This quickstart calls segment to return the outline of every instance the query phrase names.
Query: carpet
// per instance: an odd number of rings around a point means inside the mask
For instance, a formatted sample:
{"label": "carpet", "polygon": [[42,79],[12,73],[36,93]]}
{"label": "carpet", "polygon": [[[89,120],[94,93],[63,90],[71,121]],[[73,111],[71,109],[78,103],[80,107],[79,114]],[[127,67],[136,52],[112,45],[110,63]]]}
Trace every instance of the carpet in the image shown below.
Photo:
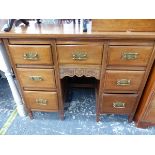
{"label": "carpet", "polygon": [[[134,122],[128,124],[127,116],[123,115],[105,115],[107,114],[101,116],[101,121],[96,123],[95,106],[95,93],[94,89],[82,88],[73,88],[70,93],[72,96],[70,103],[65,103],[70,106],[65,110],[65,117],[64,121],[60,120],[58,113],[34,112],[33,111],[34,119],[32,120],[28,117],[21,117],[17,114],[5,132],[6,135],[155,135],[155,127],[151,127],[147,129],[140,129],[135,126]],[[6,79],[2,79],[0,82],[0,129],[4,126],[10,116],[15,110],[15,104],[13,100],[9,86]]]}

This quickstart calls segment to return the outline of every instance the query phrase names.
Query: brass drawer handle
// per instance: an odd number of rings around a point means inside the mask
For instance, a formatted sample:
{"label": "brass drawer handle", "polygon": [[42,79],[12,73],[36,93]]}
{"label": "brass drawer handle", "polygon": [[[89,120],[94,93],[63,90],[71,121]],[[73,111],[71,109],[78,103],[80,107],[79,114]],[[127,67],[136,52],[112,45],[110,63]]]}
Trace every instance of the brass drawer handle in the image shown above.
{"label": "brass drawer handle", "polygon": [[37,100],[36,98],[36,103],[40,105],[46,106],[48,104],[48,100],[46,99],[38,98]]}
{"label": "brass drawer handle", "polygon": [[137,58],[139,54],[140,53],[132,52],[124,52],[122,55],[122,59],[127,60],[133,60],[137,59]]}
{"label": "brass drawer handle", "polygon": [[33,81],[43,81],[44,80],[43,77],[39,76],[29,76],[29,78]]}
{"label": "brass drawer handle", "polygon": [[88,59],[87,53],[85,52],[74,52],[76,53],[72,54],[72,59],[75,60],[84,60]]}
{"label": "brass drawer handle", "polygon": [[37,52],[27,52],[29,53],[24,53],[23,57],[24,57],[25,60],[30,60],[34,61],[39,59],[39,56]]}
{"label": "brass drawer handle", "polygon": [[120,79],[122,80],[117,80],[117,85],[120,86],[129,86],[131,84],[131,80],[125,79]]}
{"label": "brass drawer handle", "polygon": [[113,107],[116,108],[125,108],[125,103],[123,102],[113,102]]}

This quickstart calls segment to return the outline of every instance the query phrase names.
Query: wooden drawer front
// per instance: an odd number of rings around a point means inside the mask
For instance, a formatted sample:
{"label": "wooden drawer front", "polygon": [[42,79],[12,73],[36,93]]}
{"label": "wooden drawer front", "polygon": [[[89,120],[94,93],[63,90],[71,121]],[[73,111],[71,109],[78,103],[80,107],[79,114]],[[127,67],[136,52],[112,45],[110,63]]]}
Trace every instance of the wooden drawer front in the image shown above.
{"label": "wooden drawer front", "polygon": [[38,110],[36,109],[43,110],[49,110],[58,111],[58,102],[57,93],[55,92],[50,92],[34,91],[24,91],[24,94],[26,101],[27,104],[30,109],[34,109]]}
{"label": "wooden drawer front", "polygon": [[100,108],[101,113],[110,113],[123,114],[127,114],[131,113],[134,106],[136,102],[137,96],[136,94],[103,94],[102,98],[101,109]]}
{"label": "wooden drawer front", "polygon": [[59,63],[62,64],[95,64],[99,65],[101,64],[102,56],[103,46],[101,45],[70,45],[57,45],[57,50],[59,57]]}
{"label": "wooden drawer front", "polygon": [[114,90],[121,91],[138,91],[139,88],[142,81],[144,75],[144,71],[121,71],[107,70],[105,75],[105,79],[104,86],[105,91],[108,90],[112,90],[116,91]]}
{"label": "wooden drawer front", "polygon": [[108,65],[112,66],[113,65],[131,66],[147,66],[149,59],[153,50],[153,47],[151,46],[111,46],[109,47],[108,56]]}
{"label": "wooden drawer front", "polygon": [[23,87],[27,88],[31,88],[33,87],[37,89],[38,88],[56,88],[55,81],[54,70],[52,69],[29,69],[21,68],[17,68],[17,73]]}
{"label": "wooden drawer front", "polygon": [[51,52],[51,48],[50,45],[9,45],[10,52],[13,60],[15,64],[34,64],[49,65],[53,64],[52,56]]}

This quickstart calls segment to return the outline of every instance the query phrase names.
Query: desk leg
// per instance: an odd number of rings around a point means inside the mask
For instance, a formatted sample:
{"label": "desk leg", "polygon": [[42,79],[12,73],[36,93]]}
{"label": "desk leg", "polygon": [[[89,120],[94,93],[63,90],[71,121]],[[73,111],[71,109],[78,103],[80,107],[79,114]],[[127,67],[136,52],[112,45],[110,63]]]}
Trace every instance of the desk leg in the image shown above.
{"label": "desk leg", "polygon": [[133,119],[134,116],[132,112],[128,117],[128,123],[130,123],[134,120]]}
{"label": "desk leg", "polygon": [[30,119],[33,119],[33,114],[31,110],[28,110],[28,112]]}
{"label": "desk leg", "polygon": [[98,88],[99,87],[95,88],[95,92],[96,100],[96,122],[99,122],[100,121],[100,117],[99,106],[100,106],[99,103],[99,96],[98,92],[99,94]]}
{"label": "desk leg", "polygon": [[60,118],[63,122],[64,118],[64,112],[61,112],[60,114]]}

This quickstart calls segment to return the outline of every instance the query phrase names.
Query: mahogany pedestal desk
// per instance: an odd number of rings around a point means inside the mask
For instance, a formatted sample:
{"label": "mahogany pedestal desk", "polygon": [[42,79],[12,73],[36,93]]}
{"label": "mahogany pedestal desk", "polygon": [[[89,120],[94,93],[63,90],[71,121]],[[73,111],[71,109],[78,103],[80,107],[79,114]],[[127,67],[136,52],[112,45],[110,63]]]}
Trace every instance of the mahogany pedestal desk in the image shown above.
{"label": "mahogany pedestal desk", "polygon": [[[149,20],[153,25],[149,30],[150,22],[148,25],[148,20],[134,20],[135,23],[138,23],[138,28],[130,25],[131,20],[126,20],[121,28],[120,20],[112,20],[112,23],[116,26],[115,22],[118,23],[117,32],[110,24],[107,20],[100,20],[99,31],[94,19],[92,32],[82,32],[75,30],[74,25],[68,29],[62,25],[53,25],[43,24],[39,25],[32,23],[27,27],[22,26],[13,29],[9,32],[0,31],[0,36],[1,40],[4,44],[8,54],[17,79],[19,81],[22,92],[22,95],[30,117],[32,117],[32,111],[59,112],[62,120],[64,117],[64,105],[65,91],[67,83],[64,84],[63,79],[66,77],[95,78],[96,100],[96,120],[99,121],[99,116],[104,113],[111,114],[123,114],[128,115],[129,122],[132,121],[140,99],[155,57],[154,47],[155,43],[155,30],[151,28],[155,25],[155,20]],[[107,30],[102,31],[101,28],[105,28],[106,24]],[[139,32],[143,29],[146,32]]]}

